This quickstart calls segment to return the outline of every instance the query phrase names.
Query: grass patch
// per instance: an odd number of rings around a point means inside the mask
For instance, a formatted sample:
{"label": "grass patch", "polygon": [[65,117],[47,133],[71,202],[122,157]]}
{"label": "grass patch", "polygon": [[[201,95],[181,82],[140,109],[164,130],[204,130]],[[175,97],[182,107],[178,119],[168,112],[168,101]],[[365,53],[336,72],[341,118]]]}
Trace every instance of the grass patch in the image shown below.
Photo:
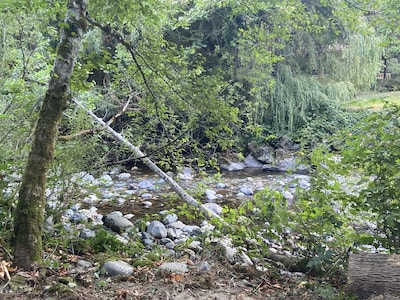
{"label": "grass patch", "polygon": [[382,109],[384,105],[388,102],[400,105],[400,91],[393,91],[395,92],[372,93],[361,94],[351,102],[344,104],[344,108],[350,111],[367,110],[378,110]]}

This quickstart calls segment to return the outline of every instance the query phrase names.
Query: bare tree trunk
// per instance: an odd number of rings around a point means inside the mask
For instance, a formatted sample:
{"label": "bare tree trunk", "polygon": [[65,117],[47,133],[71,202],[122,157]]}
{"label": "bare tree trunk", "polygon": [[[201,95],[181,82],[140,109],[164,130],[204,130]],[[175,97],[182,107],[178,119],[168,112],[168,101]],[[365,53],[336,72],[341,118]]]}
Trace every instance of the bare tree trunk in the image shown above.
{"label": "bare tree trunk", "polygon": [[63,28],[57,50],[57,54],[48,87],[39,115],[34,134],[32,146],[24,172],[21,186],[19,190],[19,199],[15,214],[14,227],[15,238],[14,243],[15,250],[14,257],[14,264],[27,269],[33,264],[41,262],[43,257],[42,242],[42,232],[44,220],[46,176],[53,159],[58,127],[61,117],[66,105],[71,77],[80,46],[83,33],[86,29],[86,6],[87,0],[68,0],[66,17],[64,22],[70,26]]}
{"label": "bare tree trunk", "polygon": [[399,280],[400,276],[400,255],[396,254],[363,253],[362,253],[358,254],[351,254],[349,259],[348,272],[348,286],[350,291],[360,299],[367,299],[375,295],[385,295],[400,296],[400,290]]}

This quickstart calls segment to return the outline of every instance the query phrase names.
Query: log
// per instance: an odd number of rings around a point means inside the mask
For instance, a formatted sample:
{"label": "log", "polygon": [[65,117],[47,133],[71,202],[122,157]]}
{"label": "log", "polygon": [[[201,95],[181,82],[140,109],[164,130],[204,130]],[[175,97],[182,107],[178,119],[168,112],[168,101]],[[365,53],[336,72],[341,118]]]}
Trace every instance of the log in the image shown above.
{"label": "log", "polygon": [[349,290],[360,299],[366,299],[376,295],[383,295],[400,296],[400,255],[396,254],[363,253],[362,253],[357,254],[351,254],[349,260],[347,281]]}

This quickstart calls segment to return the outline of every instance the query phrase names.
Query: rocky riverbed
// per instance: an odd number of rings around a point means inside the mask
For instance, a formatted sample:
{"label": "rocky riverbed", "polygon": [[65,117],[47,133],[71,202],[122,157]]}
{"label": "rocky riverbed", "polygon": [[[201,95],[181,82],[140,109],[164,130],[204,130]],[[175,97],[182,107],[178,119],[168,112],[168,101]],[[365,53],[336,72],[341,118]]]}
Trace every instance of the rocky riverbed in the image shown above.
{"label": "rocky riverbed", "polygon": [[[193,219],[180,215],[180,207],[183,203],[165,182],[153,174],[136,170],[129,172],[122,172],[118,170],[112,170],[97,177],[84,173],[78,174],[73,178],[74,188],[79,190],[78,196],[70,200],[68,205],[59,202],[59,198],[56,189],[48,189],[48,196],[49,212],[62,212],[61,221],[65,230],[77,235],[83,239],[94,238],[100,229],[106,228],[116,236],[118,240],[125,244],[139,240],[149,249],[158,246],[164,247],[166,256],[176,257],[175,247],[191,241],[187,246],[191,251],[198,252],[202,249],[201,243],[194,238],[208,230],[212,230],[212,226],[204,219]],[[309,176],[292,174],[269,174],[261,170],[250,169],[237,172],[229,172],[221,174],[207,174],[207,176],[197,176],[188,168],[183,168],[179,174],[170,174],[186,191],[200,201],[210,210],[221,216],[224,206],[235,207],[246,201],[251,200],[256,192],[266,187],[281,191],[290,203],[294,198],[294,191],[297,187],[306,188],[310,185]],[[122,262],[106,262],[101,270],[108,274],[125,274],[133,271],[132,267]],[[50,213],[47,217],[46,222],[47,229],[51,231],[57,217]],[[227,250],[229,254],[229,245]]]}

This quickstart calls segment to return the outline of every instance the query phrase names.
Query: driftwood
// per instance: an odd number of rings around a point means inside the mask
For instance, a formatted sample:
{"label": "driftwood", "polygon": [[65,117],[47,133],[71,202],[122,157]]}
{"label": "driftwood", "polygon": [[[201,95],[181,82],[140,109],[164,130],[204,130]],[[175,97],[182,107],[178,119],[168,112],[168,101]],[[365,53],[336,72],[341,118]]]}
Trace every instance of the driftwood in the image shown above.
{"label": "driftwood", "polygon": [[383,295],[400,296],[400,255],[394,254],[362,253],[358,254],[351,254],[349,259],[348,274],[348,287],[351,292],[360,299],[367,299],[375,295]]}

